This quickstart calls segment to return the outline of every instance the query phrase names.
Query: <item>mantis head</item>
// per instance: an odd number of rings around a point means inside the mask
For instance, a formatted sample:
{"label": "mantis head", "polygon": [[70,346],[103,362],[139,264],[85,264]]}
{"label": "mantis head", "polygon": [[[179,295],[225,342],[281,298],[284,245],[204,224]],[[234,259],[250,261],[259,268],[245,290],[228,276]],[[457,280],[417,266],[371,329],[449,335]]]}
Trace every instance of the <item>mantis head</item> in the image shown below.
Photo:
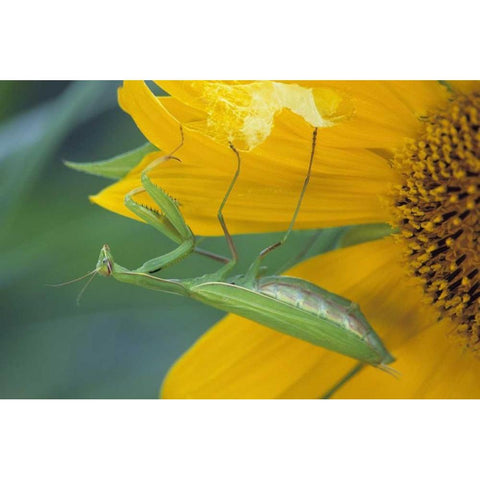
{"label": "mantis head", "polygon": [[112,275],[114,267],[114,261],[110,251],[109,245],[105,244],[102,248],[97,263],[96,268],[92,271],[76,279],[58,284],[48,285],[54,287],[58,287],[66,285],[77,282],[87,277],[90,277],[82,289],[77,297],[77,304],[79,304],[81,298],[84,292],[88,286],[95,277],[97,273],[103,276],[108,276]]}
{"label": "mantis head", "polygon": [[100,252],[96,267],[96,271],[103,276],[109,276],[113,273],[114,261],[108,244],[104,244]]}

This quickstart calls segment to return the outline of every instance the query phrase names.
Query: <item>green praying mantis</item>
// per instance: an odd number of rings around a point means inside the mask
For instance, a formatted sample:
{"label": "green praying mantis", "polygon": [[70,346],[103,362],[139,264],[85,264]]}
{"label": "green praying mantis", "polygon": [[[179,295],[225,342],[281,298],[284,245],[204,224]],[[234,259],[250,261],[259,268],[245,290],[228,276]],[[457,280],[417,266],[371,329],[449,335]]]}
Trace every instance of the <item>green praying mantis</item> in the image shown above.
{"label": "green praying mantis", "polygon": [[[347,299],[329,292],[306,280],[283,275],[273,276],[263,275],[262,260],[271,252],[284,244],[293,228],[310,178],[315,152],[317,129],[313,131],[312,144],[306,177],[289,227],[281,240],[263,249],[258,255],[245,274],[231,276],[231,272],[237,262],[238,256],[236,248],[223,216],[223,210],[239,176],[241,167],[241,156],[233,144],[229,145],[236,158],[236,170],[218,209],[217,216],[231,254],[231,259],[198,249],[196,238],[185,221],[176,201],[150,180],[149,172],[160,163],[172,159],[180,160],[173,155],[183,144],[183,132],[181,128],[182,142],[174,151],[152,162],[141,174],[142,186],[128,193],[124,199],[126,207],[141,219],[174,241],[178,246],[170,252],[148,261],[135,270],[130,270],[115,262],[109,246],[105,244],[101,249],[96,268],[92,273],[114,278],[119,281],[158,291],[185,296],[224,311],[242,316],[283,333],[353,358],[386,371],[393,371],[387,365],[394,360],[357,305]],[[205,255],[224,264],[216,271],[195,278],[179,279],[160,278],[154,274],[183,259],[194,252]],[[158,210],[142,205],[135,200],[135,195],[145,191],[158,206]]]}

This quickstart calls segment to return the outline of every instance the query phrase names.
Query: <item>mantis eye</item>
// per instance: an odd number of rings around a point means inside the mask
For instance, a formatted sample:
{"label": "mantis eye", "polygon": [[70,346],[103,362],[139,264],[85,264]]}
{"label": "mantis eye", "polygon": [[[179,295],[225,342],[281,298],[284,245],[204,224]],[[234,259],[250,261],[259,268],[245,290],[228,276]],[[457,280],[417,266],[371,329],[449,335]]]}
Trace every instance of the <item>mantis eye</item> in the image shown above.
{"label": "mantis eye", "polygon": [[96,269],[100,275],[105,276],[110,276],[113,272],[114,266],[114,262],[109,249],[108,245],[105,244],[102,248],[98,259]]}
{"label": "mantis eye", "polygon": [[109,258],[105,258],[102,260],[102,264],[105,266],[106,266],[107,271],[107,275],[111,275],[112,271],[112,266],[111,262]]}

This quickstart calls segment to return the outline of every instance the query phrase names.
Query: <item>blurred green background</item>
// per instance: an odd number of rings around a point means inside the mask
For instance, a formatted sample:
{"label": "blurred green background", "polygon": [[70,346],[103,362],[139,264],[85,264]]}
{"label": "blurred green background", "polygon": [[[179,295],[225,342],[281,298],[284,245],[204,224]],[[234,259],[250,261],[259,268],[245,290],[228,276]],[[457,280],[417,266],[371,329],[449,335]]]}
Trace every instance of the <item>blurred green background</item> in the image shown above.
{"label": "blurred green background", "polygon": [[[131,119],[117,105],[116,92],[120,82],[0,82],[0,170],[1,196],[0,283],[1,291],[0,324],[0,398],[156,398],[163,378],[171,365],[199,336],[224,315],[220,312],[185,298],[144,290],[103,278],[96,278],[87,290],[78,307],[75,300],[84,282],[53,289],[45,284],[63,282],[84,274],[94,268],[102,244],[108,242],[121,264],[133,268],[150,258],[172,249],[173,244],[147,225],[113,214],[89,203],[88,195],[97,192],[112,181],[72,171],[63,165],[63,161],[88,162],[107,158],[143,144],[145,140]],[[269,259],[270,272],[280,271],[286,259],[291,259],[311,244],[306,256],[363,239],[361,230],[331,229],[320,232],[296,232],[281,252],[274,252]],[[241,260],[238,272],[245,268],[259,250],[279,238],[279,234],[236,236]],[[195,276],[213,270],[217,265],[209,259],[193,256],[169,269],[167,274],[172,277]],[[219,253],[227,254],[224,238],[208,238],[201,246]]]}

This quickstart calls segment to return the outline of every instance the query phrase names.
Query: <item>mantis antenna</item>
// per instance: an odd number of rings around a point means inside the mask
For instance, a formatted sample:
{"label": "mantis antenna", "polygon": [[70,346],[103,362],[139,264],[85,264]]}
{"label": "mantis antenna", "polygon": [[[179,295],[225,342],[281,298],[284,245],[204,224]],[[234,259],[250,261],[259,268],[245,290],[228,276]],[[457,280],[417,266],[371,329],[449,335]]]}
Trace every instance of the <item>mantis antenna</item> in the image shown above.
{"label": "mantis antenna", "polygon": [[75,283],[82,280],[87,277],[95,274],[98,272],[98,268],[95,268],[95,269],[89,272],[82,276],[75,279],[57,284],[46,284],[46,286],[53,287],[60,287]]}
{"label": "mantis antenna", "polygon": [[83,295],[83,294],[92,281],[95,277],[99,271],[99,268],[95,268],[95,269],[82,276],[72,280],[65,282],[57,284],[47,284],[47,286],[52,287],[60,287],[75,283],[84,279],[88,277],[90,277],[89,279],[82,288],[78,295],[77,294],[76,302],[78,306],[80,304],[80,300]]}

